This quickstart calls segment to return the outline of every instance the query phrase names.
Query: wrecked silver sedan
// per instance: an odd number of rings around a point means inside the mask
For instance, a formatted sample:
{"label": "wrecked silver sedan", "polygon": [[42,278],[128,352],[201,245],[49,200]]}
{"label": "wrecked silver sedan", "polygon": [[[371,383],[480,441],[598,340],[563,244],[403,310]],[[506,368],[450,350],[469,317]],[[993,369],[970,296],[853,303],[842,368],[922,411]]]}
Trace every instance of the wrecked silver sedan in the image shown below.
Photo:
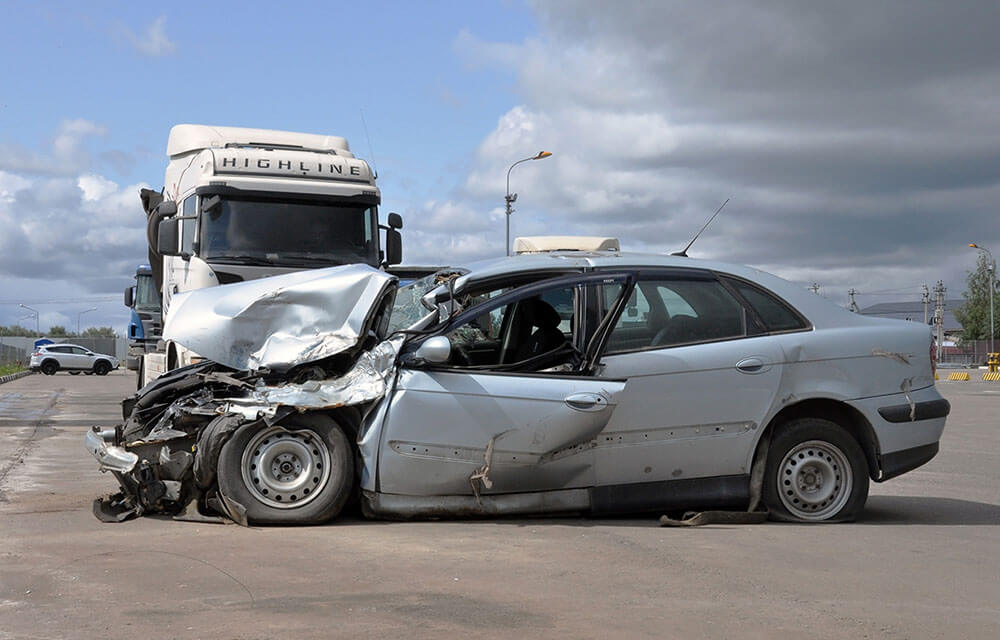
{"label": "wrecked silver sedan", "polygon": [[935,390],[930,330],[924,325],[855,315],[789,283],[752,268],[669,256],[567,251],[497,259],[436,274],[396,291],[395,278],[364,266],[339,267],[196,291],[176,308],[164,332],[208,360],[163,376],[123,403],[124,424],[86,436],[89,450],[120,482],[122,492],[95,502],[95,514],[106,521],[159,512],[186,518],[225,517],[241,523],[319,523],[333,518],[354,498],[370,517],[412,518],[514,514],[600,514],[675,511],[694,508],[752,510],[759,504],[778,520],[839,521],[855,518],[866,502],[870,480],[883,481],[924,464],[935,455],[950,405]]}

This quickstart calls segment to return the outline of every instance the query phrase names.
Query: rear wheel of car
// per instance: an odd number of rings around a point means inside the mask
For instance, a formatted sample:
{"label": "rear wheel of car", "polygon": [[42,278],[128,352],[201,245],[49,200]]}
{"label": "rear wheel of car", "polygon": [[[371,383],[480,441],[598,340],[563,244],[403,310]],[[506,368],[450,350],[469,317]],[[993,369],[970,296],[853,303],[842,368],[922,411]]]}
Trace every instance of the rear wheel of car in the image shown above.
{"label": "rear wheel of car", "polygon": [[764,481],[764,500],[775,520],[816,522],[853,520],[863,508],[867,498],[869,486],[868,469],[863,451],[851,435],[836,423],[819,418],[801,418],[787,423],[776,433],[769,448]]}
{"label": "rear wheel of car", "polygon": [[46,375],[54,375],[58,371],[59,367],[58,363],[52,360],[48,360],[43,362],[40,368],[41,372]]}
{"label": "rear wheel of car", "polygon": [[106,375],[111,369],[110,363],[104,360],[99,360],[94,364],[93,371],[96,375],[102,376]]}
{"label": "rear wheel of car", "polygon": [[288,418],[280,424],[270,426],[254,424],[241,427],[221,449],[218,466],[218,482],[221,493],[245,507],[248,522],[260,524],[318,524],[333,518],[340,512],[350,495],[354,481],[354,458],[350,442],[343,430],[331,417],[317,414],[305,414]]}

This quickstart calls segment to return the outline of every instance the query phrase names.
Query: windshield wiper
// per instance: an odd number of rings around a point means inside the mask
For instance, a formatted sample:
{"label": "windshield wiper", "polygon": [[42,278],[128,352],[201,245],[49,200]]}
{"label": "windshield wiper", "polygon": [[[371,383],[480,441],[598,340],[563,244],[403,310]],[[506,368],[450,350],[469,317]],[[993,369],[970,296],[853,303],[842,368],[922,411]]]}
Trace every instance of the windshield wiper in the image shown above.
{"label": "windshield wiper", "polygon": [[227,264],[236,264],[258,266],[274,266],[276,262],[265,257],[244,255],[224,255],[205,258],[207,262],[213,262]]}

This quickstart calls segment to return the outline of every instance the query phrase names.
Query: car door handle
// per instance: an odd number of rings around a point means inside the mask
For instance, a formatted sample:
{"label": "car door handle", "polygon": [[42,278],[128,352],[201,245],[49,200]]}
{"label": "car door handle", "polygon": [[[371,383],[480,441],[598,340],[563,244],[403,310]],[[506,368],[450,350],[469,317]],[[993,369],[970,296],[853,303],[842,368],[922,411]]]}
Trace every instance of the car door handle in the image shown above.
{"label": "car door handle", "polygon": [[593,412],[602,410],[608,406],[608,402],[606,398],[598,394],[584,392],[573,394],[565,398],[565,403],[571,408],[580,411]]}
{"label": "car door handle", "polygon": [[760,358],[754,357],[750,357],[739,361],[736,365],[737,370],[743,373],[752,374],[764,372],[765,363]]}

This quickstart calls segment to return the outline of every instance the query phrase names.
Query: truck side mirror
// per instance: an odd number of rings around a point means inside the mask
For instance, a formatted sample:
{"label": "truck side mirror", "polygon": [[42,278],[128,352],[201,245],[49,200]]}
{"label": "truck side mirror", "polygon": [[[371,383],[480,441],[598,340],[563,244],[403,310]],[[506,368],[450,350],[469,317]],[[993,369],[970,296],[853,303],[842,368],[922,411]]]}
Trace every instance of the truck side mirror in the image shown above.
{"label": "truck side mirror", "polygon": [[402,246],[401,233],[391,228],[386,230],[385,247],[385,262],[386,266],[400,264],[402,261]]}
{"label": "truck side mirror", "polygon": [[388,226],[393,229],[401,229],[403,226],[403,222],[402,217],[397,213],[393,212],[388,214],[387,221]]}
{"label": "truck side mirror", "polygon": [[179,246],[180,232],[180,224],[181,220],[177,218],[171,218],[160,222],[158,229],[157,242],[157,252],[165,256],[180,256]]}
{"label": "truck side mirror", "polygon": [[157,206],[157,211],[161,217],[167,217],[176,215],[177,211],[177,207],[176,202],[169,200],[165,200]]}
{"label": "truck side mirror", "polygon": [[124,289],[124,306],[131,308],[133,305],[134,299],[134,295],[135,287],[131,286]]}

